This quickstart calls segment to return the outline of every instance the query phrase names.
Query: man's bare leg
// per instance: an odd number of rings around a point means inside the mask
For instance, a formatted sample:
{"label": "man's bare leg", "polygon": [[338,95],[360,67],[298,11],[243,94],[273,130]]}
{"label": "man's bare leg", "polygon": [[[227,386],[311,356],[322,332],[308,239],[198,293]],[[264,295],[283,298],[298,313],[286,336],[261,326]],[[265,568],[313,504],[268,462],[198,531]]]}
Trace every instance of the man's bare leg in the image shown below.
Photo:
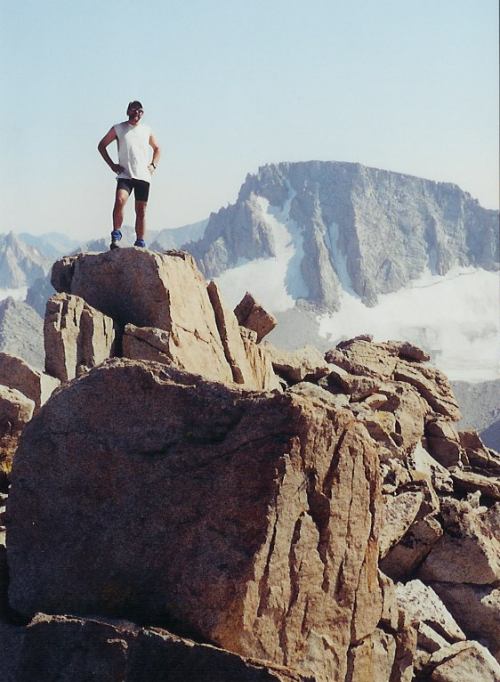
{"label": "man's bare leg", "polygon": [[129,193],[124,189],[117,189],[115,198],[115,202],[113,210],[113,230],[120,230],[123,223],[124,213],[124,208],[126,204],[129,197]]}
{"label": "man's bare leg", "polygon": [[135,227],[136,235],[137,239],[144,239],[145,231],[146,227],[145,214],[146,214],[147,202],[143,201],[135,201],[135,210],[136,216]]}

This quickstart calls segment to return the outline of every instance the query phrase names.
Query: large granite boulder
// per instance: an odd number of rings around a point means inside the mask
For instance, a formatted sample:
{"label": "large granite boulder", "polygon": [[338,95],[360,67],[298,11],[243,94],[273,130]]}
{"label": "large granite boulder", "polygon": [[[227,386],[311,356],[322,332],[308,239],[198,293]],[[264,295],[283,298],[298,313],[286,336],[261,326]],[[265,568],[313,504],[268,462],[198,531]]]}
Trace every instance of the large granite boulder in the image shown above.
{"label": "large granite boulder", "polygon": [[114,319],[122,326],[129,322],[139,326],[150,326],[170,330],[174,324],[194,334],[195,329],[202,338],[214,333],[215,322],[206,290],[206,285],[191,256],[185,252],[172,251],[162,254],[131,248],[124,248],[97,254],[84,253],[64,258],[54,263],[52,271],[52,284],[56,290],[82,297],[87,303]]}
{"label": "large granite boulder", "polygon": [[[122,355],[134,359],[152,359],[174,365],[213,380],[243,385],[247,388],[265,390],[278,388],[279,384],[266,351],[257,347],[255,333],[240,327],[236,315],[225,307],[216,284],[212,282],[207,286],[192,257],[185,252],[171,251],[161,254],[135,249],[121,249],[101,254],[81,254],[63,259],[55,263],[52,272],[52,281],[56,289],[84,299],[88,309],[94,308],[115,321],[120,339],[123,332]],[[50,318],[46,323],[49,329],[62,326]],[[80,328],[74,332],[81,337],[83,333]],[[52,315],[59,319],[60,313],[56,310]],[[59,351],[58,364],[64,364]],[[78,352],[73,341],[73,355]],[[58,331],[58,340],[64,332]]]}
{"label": "large granite boulder", "polygon": [[39,409],[52,393],[60,384],[59,380],[31,367],[24,360],[19,357],[5,353],[0,352],[0,383],[14,389],[18,390],[35,403],[35,411]]}
{"label": "large granite boulder", "polygon": [[368,637],[349,651],[348,670],[345,682],[410,682],[414,679],[413,674],[413,660],[415,651],[416,637],[415,629],[409,627],[402,627],[396,635],[378,628]]}
{"label": "large granite boulder", "polygon": [[402,538],[415,521],[422,507],[424,499],[424,493],[418,490],[414,491],[402,491],[401,494],[394,496],[385,496],[384,521],[380,538],[380,555],[382,558],[386,556],[391,548],[397,544]]}
{"label": "large granite boulder", "polygon": [[412,580],[405,584],[399,583],[396,590],[399,607],[407,613],[417,628],[418,636],[417,642],[420,647],[432,653],[442,647],[435,645],[440,639],[444,640],[444,646],[466,639],[465,635],[432,588],[425,585],[419,580]]}
{"label": "large granite boulder", "polygon": [[321,352],[312,346],[308,346],[292,351],[287,351],[276,347],[269,343],[265,343],[265,347],[270,354],[275,372],[287,382],[291,384],[297,383],[305,380],[312,381],[316,381],[327,375],[332,371],[332,367],[325,361]]}
{"label": "large granite boulder", "polygon": [[438,417],[435,421],[431,421],[427,424],[426,431],[426,439],[427,445],[432,456],[444,466],[449,468],[464,463],[463,450],[460,445],[459,435],[453,424],[446,420]]}
{"label": "large granite boulder", "polygon": [[145,250],[131,248],[111,251],[99,254],[80,254],[57,261],[52,269],[52,283],[57,291],[69,293],[82,297],[88,304],[112,318],[122,329],[128,322],[140,327],[153,327],[170,331],[179,349],[186,348],[189,355],[194,344],[199,364],[203,364],[206,370],[203,374],[208,377],[228,382],[232,381],[232,374],[225,357],[205,282],[190,255],[182,252],[155,253]]}
{"label": "large granite boulder", "polygon": [[45,369],[48,374],[58,378],[62,382],[67,381],[112,356],[114,351],[115,337],[114,323],[112,319],[89,305],[80,297],[62,293],[51,297],[47,302],[44,324]]}
{"label": "large granite boulder", "polygon": [[[10,644],[9,657],[3,661],[0,653],[2,681],[10,682],[90,682],[189,682],[311,682],[307,678],[287,668],[245,658],[216,647],[176,636],[163,629],[142,628],[130,622],[98,618],[87,619],[63,615],[48,615],[39,613],[25,628],[18,627],[16,632],[0,632],[0,650]],[[12,646],[13,635],[17,636],[17,647]]]}
{"label": "large granite boulder", "polygon": [[28,398],[19,391],[0,384],[0,469],[6,471],[10,470],[13,457],[16,451],[21,434],[25,426],[32,417],[35,405],[33,401]]}
{"label": "large granite boulder", "polygon": [[394,580],[404,580],[411,576],[428,555],[432,548],[443,535],[443,530],[435,515],[430,514],[422,518],[418,519],[411,524],[407,531],[382,559],[380,563],[381,569]]}
{"label": "large granite boulder", "polygon": [[445,531],[441,538],[436,542],[419,570],[419,577],[425,581],[457,583],[467,583],[479,585],[490,585],[500,581],[500,538],[492,534],[490,529],[483,519],[483,513],[464,501],[458,501],[450,498],[442,501],[441,514]]}
{"label": "large granite boulder", "polygon": [[235,307],[234,312],[239,324],[255,332],[257,336],[258,343],[269,333],[276,327],[277,323],[275,316],[265,310],[255,299],[251,293],[247,292],[239,304]]}
{"label": "large granite boulder", "polygon": [[432,583],[432,587],[437,593],[471,640],[478,639],[487,644],[489,649],[495,656],[500,664],[500,587],[487,585],[475,585],[463,583],[459,584],[447,583]]}
{"label": "large granite boulder", "polygon": [[423,667],[421,676],[417,678],[431,682],[498,682],[500,678],[500,665],[486,648],[474,640],[465,642],[458,642],[435,652]]}
{"label": "large granite boulder", "polygon": [[381,498],[377,453],[364,427],[356,423],[349,410],[335,407],[334,397],[319,388],[314,399],[296,392],[268,394],[231,389],[164,365],[117,359],[106,362],[59,391],[28,425],[14,464],[8,507],[8,552],[11,606],[26,617],[40,610],[56,613],[105,614],[178,628],[240,654],[284,664],[321,682],[345,678],[349,648],[374,633],[384,608],[377,567]]}

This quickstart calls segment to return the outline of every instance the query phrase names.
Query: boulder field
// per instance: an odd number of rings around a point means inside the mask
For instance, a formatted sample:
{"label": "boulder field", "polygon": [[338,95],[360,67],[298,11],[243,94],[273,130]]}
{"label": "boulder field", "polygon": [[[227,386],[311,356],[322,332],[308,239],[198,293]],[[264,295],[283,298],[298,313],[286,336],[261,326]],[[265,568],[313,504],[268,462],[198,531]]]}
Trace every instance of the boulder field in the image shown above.
{"label": "boulder field", "polygon": [[291,353],[272,347],[264,338],[277,322],[248,293],[234,312],[226,308],[216,282],[206,283],[189,255],[176,251],[161,254],[131,248],[64,258],[53,266],[52,282],[57,292],[48,302],[45,320],[46,373],[36,372],[12,356],[0,357],[0,440],[8,479],[1,480],[7,543],[0,547],[0,669],[6,682],[101,680],[105,682],[459,682],[500,681],[500,458],[473,433],[456,430],[460,412],[446,376],[431,366],[425,352],[405,342],[376,343],[368,335],[345,341],[323,355],[312,347]]}

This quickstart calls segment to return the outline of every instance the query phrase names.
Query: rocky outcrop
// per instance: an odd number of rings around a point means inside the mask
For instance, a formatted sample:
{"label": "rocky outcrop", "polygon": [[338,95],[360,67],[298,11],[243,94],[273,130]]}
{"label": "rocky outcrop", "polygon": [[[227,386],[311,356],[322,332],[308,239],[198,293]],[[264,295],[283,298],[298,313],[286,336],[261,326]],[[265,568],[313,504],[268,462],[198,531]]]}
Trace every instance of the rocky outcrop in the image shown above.
{"label": "rocky outcrop", "polygon": [[420,648],[432,653],[442,648],[444,641],[444,646],[466,639],[465,635],[434,591],[419,580],[410,581],[405,585],[401,584],[397,585],[397,597],[400,608],[405,611],[417,627],[417,644]]}
{"label": "rocky outcrop", "polygon": [[[83,368],[90,367],[115,354],[133,359],[156,360],[225,383],[237,383],[250,389],[271,390],[279,387],[268,353],[257,345],[255,333],[240,326],[233,312],[225,308],[217,286],[213,281],[207,287],[190,254],[174,251],[159,254],[131,249],[99,254],[81,254],[56,262],[53,269],[53,282],[56,289],[70,293],[62,294],[49,300],[45,326],[48,339],[47,369],[56,376],[71,378]],[[118,341],[114,350],[111,326],[114,320]],[[262,308],[254,306],[260,315],[257,320],[269,318]]]}
{"label": "rocky outcrop", "polygon": [[[188,254],[154,254],[134,248],[111,253],[83,254],[56,263],[52,281],[65,291],[52,298],[47,310],[47,362],[62,363],[63,385],[24,427],[9,480],[1,482],[0,509],[9,491],[6,513],[0,512],[0,542],[4,539],[2,521],[7,522],[7,559],[0,546],[0,669],[9,682],[69,675],[72,681],[98,675],[128,681],[155,682],[163,673],[173,680],[280,680],[284,682],[406,682],[423,680],[496,679],[498,665],[481,643],[498,655],[497,608],[500,565],[500,458],[472,431],[459,431],[459,409],[446,377],[428,364],[428,354],[406,342],[375,343],[368,335],[340,343],[323,356],[312,348],[286,353],[260,342],[266,313],[250,300],[257,322],[244,326],[225,305],[216,282],[207,286]],[[17,359],[7,359],[27,384],[34,379]]]}
{"label": "rocky outcrop", "polygon": [[456,186],[351,163],[310,161],[306,162],[270,164],[259,168],[257,174],[247,176],[235,203],[211,215],[203,237],[198,241],[183,246],[195,256],[205,275],[213,277],[238,264],[240,258],[253,260],[277,255],[273,224],[277,220],[287,229],[296,254],[292,267],[300,271],[308,302],[334,309],[338,308],[342,289],[351,289],[368,305],[376,304],[378,295],[398,290],[429,267],[434,274],[444,274],[454,266],[470,265],[492,270],[498,269],[498,213],[481,207],[471,196]]}
{"label": "rocky outcrop", "polygon": [[436,543],[422,565],[419,574],[422,579],[428,581],[489,585],[500,581],[500,539],[492,535],[490,530],[482,520],[483,513],[473,508],[469,503],[446,498],[441,505],[441,516],[443,520],[445,533]]}
{"label": "rocky outcrop", "polygon": [[[403,582],[401,589],[409,589],[416,577],[436,588],[455,618],[462,633],[490,644],[490,651],[497,654],[498,646],[493,616],[498,575],[500,516],[498,512],[498,487],[500,483],[500,459],[497,453],[485,447],[475,431],[460,432],[454,423],[461,415],[446,378],[427,364],[428,356],[408,344],[373,343],[368,336],[341,343],[325,356],[333,371],[318,382],[339,395],[348,393],[348,406],[367,427],[371,437],[379,444],[385,506],[380,543],[381,569],[395,580]],[[418,679],[441,679],[436,656],[454,641],[429,621],[431,609],[420,596],[421,614],[412,614],[412,609],[399,599],[399,605],[418,625],[418,640],[414,663]],[[478,672],[485,665],[485,680],[491,672],[488,662],[473,655]],[[467,595],[471,608],[460,608],[454,595]],[[456,658],[445,665],[461,670],[463,654]],[[404,394],[404,404],[398,403]]]}
{"label": "rocky outcrop", "polygon": [[358,645],[353,647],[349,653],[348,670],[345,682],[354,682],[365,680],[372,682],[386,682],[390,680],[396,682],[410,682],[413,678],[413,661],[415,650],[414,629],[401,627],[399,633],[394,636],[380,628]]}
{"label": "rocky outcrop", "polygon": [[17,390],[0,384],[0,468],[4,471],[10,471],[12,460],[17,448],[19,439],[26,423],[30,421],[35,407],[34,402]]}
{"label": "rocky outcrop", "polygon": [[19,391],[35,403],[35,411],[43,405],[60,383],[58,379],[32,368],[20,358],[9,354],[0,352],[0,383]]}
{"label": "rocky outcrop", "polygon": [[239,324],[255,332],[257,336],[257,344],[269,333],[276,327],[277,322],[276,318],[265,310],[261,305],[257,303],[251,293],[247,292],[234,310],[234,312]]}
{"label": "rocky outcrop", "polygon": [[62,259],[54,263],[52,271],[52,284],[57,291],[80,296],[90,305],[112,318],[121,326],[130,323],[142,327],[155,327],[173,332],[181,336],[183,332],[197,336],[208,345],[213,337],[218,338],[205,283],[190,255],[183,252],[173,251],[163,254],[157,254],[147,250],[139,251],[133,248],[110,251],[99,254],[80,254]]}
{"label": "rocky outcrop", "polygon": [[[175,624],[241,655],[263,658],[324,680],[345,677],[349,646],[372,634],[382,615],[382,598],[377,575],[377,537],[381,504],[376,451],[363,427],[354,423],[348,411],[335,410],[328,401],[311,401],[302,396],[241,393],[158,364],[115,360],[94,369],[54,397],[28,425],[16,458],[8,506],[9,536],[10,604],[26,616],[38,610],[96,613]],[[130,415],[137,415],[137,425],[130,425]],[[83,494],[75,496],[75,484]],[[42,479],[34,472],[46,471]]]}
{"label": "rocky outcrop", "polygon": [[441,415],[452,421],[460,419],[461,415],[449,383],[444,374],[435,368],[428,365],[429,356],[410,344],[398,342],[373,343],[370,337],[359,337],[339,344],[335,350],[327,352],[326,357],[327,361],[337,364],[351,374],[381,380],[390,379],[408,384],[416,389],[416,393],[422,397],[436,416]]}
{"label": "rocky outcrop", "polygon": [[175,355],[176,346],[172,341],[171,335],[168,331],[152,327],[138,327],[132,324],[127,324],[123,330],[122,343],[122,353],[124,357],[137,360],[150,360],[169,365],[174,364],[174,360],[180,360]]}
{"label": "rocky outcrop", "polygon": [[62,293],[54,295],[48,300],[44,324],[45,362],[46,372],[64,382],[97,365],[114,354],[115,332],[113,320],[90,306],[80,297]]}
{"label": "rocky outcrop", "polygon": [[405,534],[415,522],[424,502],[424,493],[418,490],[414,491],[408,490],[394,496],[386,496],[385,500],[384,519],[380,540],[380,555],[383,559],[395,545],[400,542]]}
{"label": "rocky outcrop", "polygon": [[429,680],[433,682],[465,682],[466,680],[486,682],[497,682],[500,678],[500,666],[485,647],[476,642],[459,642],[448,647],[440,649],[432,655],[422,670],[418,680]]}
{"label": "rocky outcrop", "polygon": [[460,621],[466,633],[470,639],[477,639],[487,644],[488,648],[500,663],[500,588],[496,586],[475,585],[464,583],[459,584],[447,583],[432,583],[432,586],[454,617]]}
{"label": "rocky outcrop", "polygon": [[11,297],[9,297],[0,302],[0,351],[6,353],[20,357],[31,366],[43,371],[44,365],[43,318],[28,305]]}
{"label": "rocky outcrop", "polygon": [[279,382],[274,373],[269,354],[266,349],[256,346],[268,328],[265,321],[270,317],[261,306],[254,306],[247,318],[248,324],[240,326],[238,316],[225,307],[218,287],[215,282],[210,282],[207,288],[208,293],[214,312],[217,326],[223,346],[226,359],[231,368],[234,383],[242,384],[251,389],[260,389],[271,390],[279,387]]}
{"label": "rocky outcrop", "polygon": [[446,377],[438,370],[426,364],[429,356],[409,344],[395,342],[373,343],[370,337],[359,337],[339,344],[325,354],[326,361],[336,367],[322,381],[330,390],[349,394],[351,408],[365,424],[373,438],[381,445],[388,459],[395,457],[404,459],[421,443],[427,424],[438,419],[456,420],[461,416]]}
{"label": "rocky outcrop", "polygon": [[292,384],[301,382],[305,380],[310,381],[316,381],[331,373],[333,367],[326,362],[322,353],[312,346],[307,346],[295,351],[286,351],[278,348],[266,342],[265,347],[271,358],[273,367],[276,374],[284,379],[287,383]]}
{"label": "rocky outcrop", "polygon": [[17,636],[19,641],[2,667],[3,680],[17,682],[32,682],[36,679],[50,682],[64,678],[76,682],[93,679],[103,682],[148,682],[161,679],[170,682],[183,682],[199,680],[205,682],[301,682],[310,682],[310,678],[306,678],[290,670],[264,662],[247,659],[206,644],[201,644],[174,635],[163,629],[139,627],[131,622],[97,618],[87,619],[68,616],[37,614],[26,628],[18,628],[10,637]]}

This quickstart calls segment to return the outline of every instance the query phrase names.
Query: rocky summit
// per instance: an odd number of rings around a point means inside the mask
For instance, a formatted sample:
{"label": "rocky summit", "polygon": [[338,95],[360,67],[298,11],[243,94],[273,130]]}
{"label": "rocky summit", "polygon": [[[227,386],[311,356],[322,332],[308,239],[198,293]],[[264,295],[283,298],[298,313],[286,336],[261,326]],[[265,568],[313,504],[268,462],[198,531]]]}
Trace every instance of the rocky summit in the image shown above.
{"label": "rocky summit", "polygon": [[1,361],[0,447],[5,448],[0,504],[5,505],[6,544],[0,547],[0,668],[5,682],[99,681],[108,682],[476,682],[500,680],[499,588],[500,582],[500,457],[473,430],[459,431],[460,411],[447,377],[429,364],[429,355],[409,342],[376,342],[368,335],[344,341],[324,354],[309,346],[291,353],[273,346],[264,339],[277,322],[248,291],[234,311],[226,306],[215,282],[206,282],[189,254],[175,250],[159,254],[132,247],[98,254],[81,253],[55,262],[51,280],[57,292],[48,302],[45,317],[45,372],[31,369],[22,359],[3,354]]}

